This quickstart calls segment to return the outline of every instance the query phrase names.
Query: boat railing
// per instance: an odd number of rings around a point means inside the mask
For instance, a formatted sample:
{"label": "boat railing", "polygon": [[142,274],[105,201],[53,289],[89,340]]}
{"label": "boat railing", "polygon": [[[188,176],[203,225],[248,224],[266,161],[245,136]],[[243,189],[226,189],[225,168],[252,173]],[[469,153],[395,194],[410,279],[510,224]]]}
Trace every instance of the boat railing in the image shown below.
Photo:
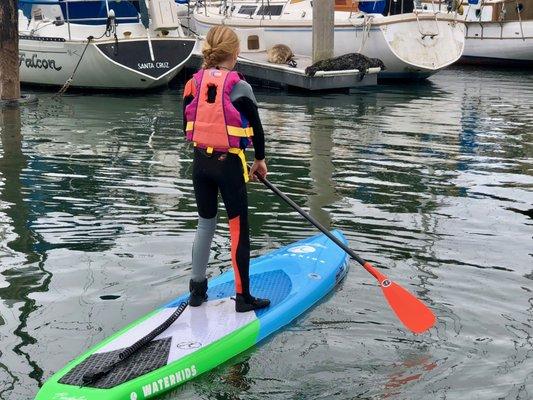
{"label": "boat railing", "polygon": [[413,10],[413,12],[416,18],[417,22],[418,29],[423,39],[426,37],[434,38],[434,37],[439,35],[440,34],[439,23],[437,15],[437,11],[434,10],[433,15],[435,23],[436,31],[437,32],[424,31],[422,28],[420,21],[419,15],[419,11],[417,10]]}
{"label": "boat railing", "polygon": [[[233,15],[233,13],[237,7],[234,0],[221,0],[219,8],[219,14],[227,18],[231,18]],[[272,20],[272,14],[270,0],[261,0],[261,5],[258,12],[263,9],[263,12],[259,15],[263,20],[267,17]],[[205,10],[205,14],[207,17],[207,7]],[[250,14],[250,18],[253,18],[252,14]],[[259,0],[256,0],[256,3],[259,3]]]}
{"label": "boat railing", "polygon": [[[484,25],[482,20],[483,10],[486,6],[490,6],[495,7],[500,4],[500,7],[498,21],[491,21],[494,22],[498,22],[500,29],[500,39],[503,39],[504,27],[504,22],[517,22],[511,20],[505,21],[506,7],[506,3],[514,3],[517,15],[517,20],[520,26],[521,38],[524,42],[526,39],[524,32],[523,23],[522,17],[523,5],[518,2],[518,0],[501,0],[488,2],[485,0],[480,0],[481,4],[479,8],[479,13],[476,15],[477,19],[477,23],[479,23],[481,33],[480,37],[481,40],[485,38],[484,33]],[[466,27],[466,37],[468,37],[468,24]],[[468,16],[468,11],[465,14],[465,22]]]}

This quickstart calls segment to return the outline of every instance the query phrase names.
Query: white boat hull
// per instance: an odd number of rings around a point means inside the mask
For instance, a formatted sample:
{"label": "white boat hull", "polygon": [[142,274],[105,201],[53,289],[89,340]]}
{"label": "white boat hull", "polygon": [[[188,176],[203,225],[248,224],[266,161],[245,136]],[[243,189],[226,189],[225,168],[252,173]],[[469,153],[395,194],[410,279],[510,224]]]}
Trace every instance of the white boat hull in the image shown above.
{"label": "white boat hull", "polygon": [[468,63],[482,64],[521,65],[533,65],[533,21],[524,21],[521,25],[518,21],[501,23],[491,22],[468,22],[465,50],[461,62]]}
{"label": "white boat hull", "polygon": [[[334,56],[350,53],[359,52],[369,57],[382,59],[387,69],[380,73],[380,78],[424,78],[457,61],[463,53],[465,41],[465,29],[464,24],[444,15],[439,15],[436,22],[433,14],[426,13],[418,15],[418,21],[415,14],[406,14],[387,17],[377,17],[364,27],[360,17],[349,24],[336,23]],[[196,12],[194,16],[196,29],[204,36],[213,25],[222,24],[234,27],[240,38],[243,52],[250,50],[245,47],[251,35],[257,35],[262,43],[261,50],[280,43],[288,45],[295,54],[312,55],[312,27],[310,23],[293,23],[272,21],[261,21],[261,27],[257,21],[225,18],[210,15],[206,17]]]}
{"label": "white boat hull", "polygon": [[[459,62],[466,64],[487,65],[518,66],[533,65],[533,21],[531,17],[531,9],[527,3],[524,13],[520,19],[514,8],[516,5],[507,4],[508,12],[502,12],[502,6],[505,11],[505,2],[497,0],[491,1],[480,1],[473,5],[464,4],[463,14],[450,13],[459,21],[463,22],[466,27],[464,53]],[[444,10],[447,6],[442,2],[430,2],[423,0],[423,9],[439,11]]]}
{"label": "white boat hull", "polygon": [[[191,55],[195,40],[172,38],[168,39],[160,38],[152,39],[152,45],[156,61],[151,61],[148,44],[146,39],[121,40],[118,45],[118,53],[114,55],[115,41],[111,40],[94,42],[88,45],[84,55],[87,41],[68,41],[59,39],[43,38],[32,38],[21,36],[19,43],[21,81],[25,83],[58,86],[64,85],[74,71],[74,76],[70,86],[75,87],[103,89],[150,89],[165,85],[181,70]],[[75,72],[75,69],[83,53],[83,56]]]}

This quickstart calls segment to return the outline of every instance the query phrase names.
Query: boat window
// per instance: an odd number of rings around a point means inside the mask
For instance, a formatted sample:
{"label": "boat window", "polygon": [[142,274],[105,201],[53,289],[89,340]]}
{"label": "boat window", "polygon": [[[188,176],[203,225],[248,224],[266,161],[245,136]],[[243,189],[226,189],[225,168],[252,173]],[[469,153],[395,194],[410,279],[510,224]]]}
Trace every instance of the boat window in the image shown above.
{"label": "boat window", "polygon": [[261,6],[258,11],[257,14],[258,15],[277,16],[281,15],[283,9],[283,5],[274,5],[272,6]]}
{"label": "boat window", "polygon": [[248,37],[248,50],[258,50],[260,47],[259,43],[259,39],[258,35],[252,35]]}
{"label": "boat window", "polygon": [[252,16],[257,8],[257,6],[254,6],[245,5],[241,6],[238,12],[239,14],[243,14],[247,15]]}

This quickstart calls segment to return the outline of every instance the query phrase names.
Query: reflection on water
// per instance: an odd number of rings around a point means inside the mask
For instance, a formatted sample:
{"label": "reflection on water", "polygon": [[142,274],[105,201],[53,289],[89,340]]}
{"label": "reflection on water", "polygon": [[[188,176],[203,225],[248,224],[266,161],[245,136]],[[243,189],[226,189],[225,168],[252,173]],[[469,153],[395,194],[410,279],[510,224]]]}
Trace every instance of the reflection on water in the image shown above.
{"label": "reflection on water", "polygon": [[[438,315],[438,325],[428,335],[412,336],[398,324],[371,277],[356,264],[333,295],[262,345],[167,395],[166,399],[308,399],[397,399],[424,398],[527,399],[533,397],[533,330],[532,259],[533,159],[532,132],[533,79],[527,74],[454,69],[437,75],[420,86],[389,86],[362,90],[351,95],[302,96],[259,91],[262,118],[268,135],[267,155],[272,181],[329,228],[343,230],[354,250],[387,270],[387,274],[423,299]],[[197,221],[190,179],[191,152],[182,137],[179,92],[171,91],[139,97],[119,95],[67,95],[58,101],[41,92],[39,104],[30,108],[1,111],[0,228],[0,400],[31,399],[44,379],[79,353],[126,324],[187,289],[191,242]],[[258,183],[249,185],[254,255],[311,235],[315,229]],[[229,268],[227,218],[221,216],[208,273],[214,276]]]}
{"label": "reflection on water", "polygon": [[17,393],[16,382],[20,380],[19,374],[23,373],[38,381],[42,378],[42,369],[28,352],[26,347],[36,342],[27,328],[27,321],[38,306],[30,296],[34,293],[47,291],[51,276],[44,268],[46,257],[37,244],[40,238],[30,227],[32,222],[31,203],[27,201],[28,192],[24,186],[23,170],[28,167],[28,161],[22,150],[23,143],[21,131],[21,117],[19,108],[8,108],[0,114],[2,157],[0,161],[0,172],[2,176],[2,186],[0,195],[1,207],[0,218],[3,223],[1,257],[2,262],[0,288],[0,297],[3,301],[0,316],[0,325],[13,326],[13,330],[2,336],[2,360],[6,360],[13,356],[18,360],[15,365],[0,363],[0,367],[8,379],[1,381],[7,383],[0,391],[1,396],[5,393]]}

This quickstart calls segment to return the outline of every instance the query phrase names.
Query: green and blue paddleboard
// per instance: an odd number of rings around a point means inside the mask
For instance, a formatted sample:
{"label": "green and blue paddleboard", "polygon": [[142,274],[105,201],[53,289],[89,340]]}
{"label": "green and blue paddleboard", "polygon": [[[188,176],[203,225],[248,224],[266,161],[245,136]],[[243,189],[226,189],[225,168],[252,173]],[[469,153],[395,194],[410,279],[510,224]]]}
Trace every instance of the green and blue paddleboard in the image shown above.
{"label": "green and blue paddleboard", "polygon": [[[36,400],[141,400],[155,398],[172,389],[223,363],[259,342],[289,323],[316,303],[334,288],[347,272],[348,255],[323,234],[295,243],[253,260],[250,270],[251,291],[253,295],[271,299],[271,305],[266,309],[236,314],[234,303],[234,276],[232,270],[209,281],[208,301],[198,308],[186,307],[181,315],[167,329],[152,340],[144,347],[121,362],[117,363],[121,353],[166,321],[187,300],[188,295],[182,296],[128,326],[96,346],[70,363],[51,377],[38,392]],[[110,365],[116,365],[109,372],[93,382],[87,383],[85,378]],[[335,233],[338,238],[346,242],[340,231]]]}

